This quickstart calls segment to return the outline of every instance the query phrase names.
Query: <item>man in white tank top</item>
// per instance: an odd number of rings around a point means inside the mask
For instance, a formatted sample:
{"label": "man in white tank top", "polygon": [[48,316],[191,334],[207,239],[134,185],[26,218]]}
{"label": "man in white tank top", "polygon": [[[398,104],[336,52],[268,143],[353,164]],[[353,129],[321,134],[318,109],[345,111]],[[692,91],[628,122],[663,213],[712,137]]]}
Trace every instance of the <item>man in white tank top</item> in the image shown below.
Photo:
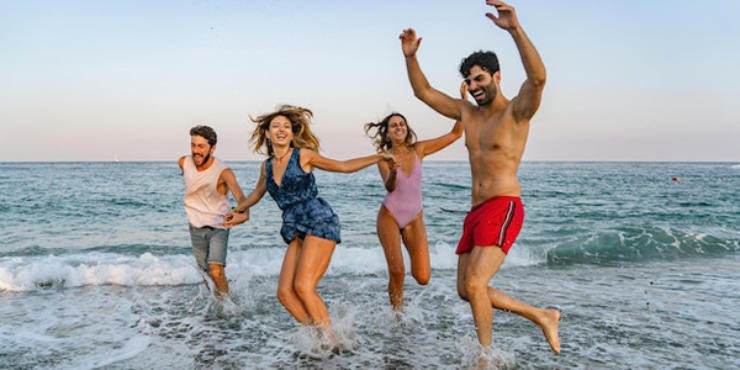
{"label": "man in white tank top", "polygon": [[243,199],[244,195],[231,169],[226,166],[222,161],[212,156],[216,148],[217,136],[214,130],[207,126],[195,126],[190,130],[191,142],[191,155],[180,158],[179,165],[182,171],[185,188],[184,204],[190,226],[191,240],[196,261],[200,270],[209,274],[215,285],[216,290],[213,294],[221,301],[228,293],[228,283],[224,272],[227,250],[229,230],[220,225],[226,214],[230,209],[228,195],[229,190],[237,203]]}

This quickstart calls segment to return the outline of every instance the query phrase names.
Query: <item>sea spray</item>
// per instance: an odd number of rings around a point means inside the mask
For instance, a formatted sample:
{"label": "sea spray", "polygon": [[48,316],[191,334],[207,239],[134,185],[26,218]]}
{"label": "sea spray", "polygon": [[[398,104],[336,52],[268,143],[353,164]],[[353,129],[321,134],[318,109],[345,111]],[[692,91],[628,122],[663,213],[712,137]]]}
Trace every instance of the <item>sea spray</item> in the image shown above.
{"label": "sea spray", "polygon": [[511,370],[517,367],[516,357],[514,353],[492,346],[490,347],[483,347],[474,339],[467,335],[459,340],[458,349],[462,355],[462,360],[463,368],[467,369],[486,370]]}

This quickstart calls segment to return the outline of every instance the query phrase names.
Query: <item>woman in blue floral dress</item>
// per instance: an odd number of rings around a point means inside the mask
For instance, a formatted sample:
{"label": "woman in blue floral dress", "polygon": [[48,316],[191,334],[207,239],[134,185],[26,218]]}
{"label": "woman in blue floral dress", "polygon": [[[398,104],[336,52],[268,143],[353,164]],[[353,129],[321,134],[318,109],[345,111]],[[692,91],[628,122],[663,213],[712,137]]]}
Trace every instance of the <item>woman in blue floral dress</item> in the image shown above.
{"label": "woman in blue floral dress", "polygon": [[251,137],[256,153],[266,153],[270,157],[263,162],[258,181],[254,190],[226,217],[224,225],[230,227],[249,220],[247,210],[269,192],[283,213],[283,220],[280,235],[288,246],[281,269],[278,286],[278,299],[295,319],[305,325],[314,325],[331,339],[335,339],[325,303],[318,294],[317,287],[328,267],[336,244],[341,243],[339,219],[328,203],[319,196],[312,169],[317,168],[327,171],[347,173],[354,172],[384,160],[393,160],[392,156],[384,153],[343,161],[326,158],[319,154],[319,141],[309,128],[313,113],[308,109],[284,105],[275,112],[262,115],[253,120],[257,125]]}

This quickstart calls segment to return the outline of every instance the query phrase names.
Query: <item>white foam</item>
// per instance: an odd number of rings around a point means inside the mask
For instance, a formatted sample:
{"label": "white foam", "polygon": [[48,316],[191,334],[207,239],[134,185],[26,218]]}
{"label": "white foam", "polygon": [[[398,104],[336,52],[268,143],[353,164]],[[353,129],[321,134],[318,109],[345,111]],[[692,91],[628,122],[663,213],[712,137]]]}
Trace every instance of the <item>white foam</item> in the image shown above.
{"label": "white foam", "polygon": [[[435,244],[429,246],[430,259],[431,269],[439,269],[454,270],[457,268],[458,258],[455,253],[456,247],[443,242],[438,242]],[[408,255],[404,252],[404,256],[406,260],[406,266],[409,266]]]}
{"label": "white foam", "polygon": [[502,265],[502,269],[514,267],[521,267],[538,265],[546,262],[546,253],[539,255],[535,255],[531,249],[519,244],[515,244],[509,251],[504,264]]}
{"label": "white foam", "polygon": [[[387,265],[382,248],[379,243],[377,248],[365,248],[346,246],[340,244],[335,250],[328,273],[371,274],[381,273],[387,270]],[[404,255],[406,263],[408,263],[408,257]]]}
{"label": "white foam", "polygon": [[350,350],[354,349],[358,344],[357,336],[354,328],[357,309],[357,307],[350,303],[342,301],[333,303],[329,311],[330,317],[332,321],[332,325],[336,335],[338,343],[343,349]]}
{"label": "white foam", "polygon": [[0,259],[0,291],[27,291],[46,286],[58,286],[75,287],[91,285],[178,285],[199,283],[201,279],[187,256],[179,255],[156,257],[147,252],[139,257],[125,256],[108,253],[90,253],[69,255],[58,257],[53,255],[41,257],[17,257]]}
{"label": "white foam", "polygon": [[[132,286],[171,286],[202,283],[202,278],[197,270],[193,256],[189,254],[157,256],[147,252],[139,256],[130,256],[113,253],[92,252],[59,256],[32,256],[0,258],[0,291],[30,291],[45,287],[65,286],[72,287],[109,285]],[[255,276],[279,276],[286,248],[265,247],[231,252],[227,256],[226,274],[229,279],[250,280]],[[381,245],[371,248],[341,244],[335,249],[327,275],[349,274],[354,275],[385,274],[388,267]],[[433,270],[456,270],[458,259],[454,252],[456,247],[442,241],[430,246],[430,263]],[[541,262],[525,248],[513,248],[503,268],[534,265]],[[405,266],[409,272],[410,261],[406,249],[402,247]]]}
{"label": "white foam", "polygon": [[458,350],[462,353],[463,368],[471,368],[499,370],[506,369],[515,369],[517,365],[515,354],[492,346],[485,348],[480,345],[477,341],[468,336],[464,336],[459,342],[457,346]]}
{"label": "white foam", "polygon": [[138,336],[128,340],[121,349],[106,353],[103,354],[105,358],[97,362],[92,368],[95,369],[99,368],[118,362],[133,358],[145,350],[149,346],[150,340],[148,337],[142,336]]}

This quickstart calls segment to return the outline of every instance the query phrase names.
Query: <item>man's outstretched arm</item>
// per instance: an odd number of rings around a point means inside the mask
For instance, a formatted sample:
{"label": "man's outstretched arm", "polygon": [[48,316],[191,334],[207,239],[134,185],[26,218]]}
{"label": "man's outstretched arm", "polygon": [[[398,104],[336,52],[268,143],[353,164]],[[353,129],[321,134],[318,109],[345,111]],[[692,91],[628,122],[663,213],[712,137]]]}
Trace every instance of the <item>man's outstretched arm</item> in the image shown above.
{"label": "man's outstretched arm", "polygon": [[514,8],[500,1],[486,0],[487,4],[496,8],[499,16],[495,16],[491,13],[485,14],[498,26],[511,34],[518,49],[527,75],[527,79],[523,84],[518,95],[512,101],[514,115],[517,120],[528,120],[532,118],[536,112],[540,104],[542,92],[546,81],[546,71],[543,63],[536,49],[520,25],[515,12]]}
{"label": "man's outstretched arm", "polygon": [[406,61],[407,70],[410,82],[415,96],[439,113],[449,118],[460,121],[462,117],[461,108],[462,101],[453,98],[433,88],[424,75],[419,65],[416,55],[421,39],[416,37],[416,32],[410,28],[405,30],[399,37],[402,43],[402,48]]}

